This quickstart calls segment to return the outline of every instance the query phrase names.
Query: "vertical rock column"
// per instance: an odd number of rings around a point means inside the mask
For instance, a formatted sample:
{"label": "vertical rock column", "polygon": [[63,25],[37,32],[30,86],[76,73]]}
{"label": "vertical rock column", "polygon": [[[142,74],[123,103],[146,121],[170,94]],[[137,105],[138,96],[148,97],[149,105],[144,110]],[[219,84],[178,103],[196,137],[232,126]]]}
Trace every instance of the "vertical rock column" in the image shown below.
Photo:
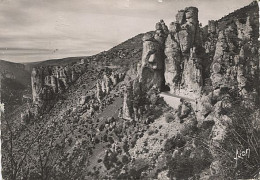
{"label": "vertical rock column", "polygon": [[122,118],[128,120],[132,120],[134,119],[133,114],[134,114],[133,109],[133,85],[131,81],[126,85],[126,87],[125,88],[123,104],[122,114]]}
{"label": "vertical rock column", "polygon": [[150,87],[156,87],[154,88],[162,89],[164,85],[164,61],[165,57],[164,52],[164,43],[168,33],[168,29],[167,27],[162,20],[160,22],[156,24],[156,29],[154,37],[151,33],[149,33],[145,34],[143,38],[143,44],[142,63],[141,68],[139,76],[139,81],[141,82],[144,92],[152,88]]}
{"label": "vertical rock column", "polygon": [[165,80],[168,85],[171,85],[171,87],[178,87],[178,83],[179,83],[181,78],[182,60],[181,52],[178,35],[177,33],[179,32],[180,28],[180,24],[178,23],[172,22],[169,27],[170,29],[170,33],[167,38],[165,44],[165,54],[167,58],[165,60],[165,71],[164,76],[165,74]]}
{"label": "vertical rock column", "polygon": [[170,88],[172,93],[179,94],[179,90],[182,89],[183,91],[197,93],[199,94],[202,84],[202,73],[201,60],[197,57],[198,51],[202,46],[201,34],[200,31],[198,17],[198,9],[194,7],[189,7],[184,10],[179,11],[176,16],[176,22],[172,22],[169,27],[169,34],[166,40],[165,45],[165,53],[166,57],[165,62],[165,79],[166,83]]}
{"label": "vertical rock column", "polygon": [[32,95],[34,104],[35,103],[41,100],[40,96],[44,81],[43,76],[42,78],[42,73],[41,69],[39,69],[33,68],[31,76],[32,90]]}

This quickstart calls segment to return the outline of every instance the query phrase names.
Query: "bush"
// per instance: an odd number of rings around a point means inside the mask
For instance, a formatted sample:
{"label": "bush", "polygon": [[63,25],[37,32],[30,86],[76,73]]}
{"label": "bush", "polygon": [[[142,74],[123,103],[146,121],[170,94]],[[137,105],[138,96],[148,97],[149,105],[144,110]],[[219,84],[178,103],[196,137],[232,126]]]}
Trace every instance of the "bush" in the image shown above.
{"label": "bush", "polygon": [[104,123],[103,125],[102,123],[99,128],[100,131],[103,131],[105,127]]}
{"label": "bush", "polygon": [[98,138],[95,138],[95,144],[98,144],[100,141]]}
{"label": "bush", "polygon": [[152,130],[148,131],[148,135],[152,135],[154,132],[155,131]]}
{"label": "bush", "polygon": [[164,147],[165,151],[171,151],[175,149],[176,145],[175,141],[174,143],[174,138],[170,138],[172,139],[167,139],[165,144]]}
{"label": "bush", "polygon": [[108,138],[106,134],[103,136],[103,141],[106,142],[108,142]]}
{"label": "bush", "polygon": [[123,164],[127,164],[129,161],[128,157],[125,155],[123,155],[122,158],[122,162]]}
{"label": "bush", "polygon": [[165,121],[168,123],[172,122],[175,118],[174,117],[171,113],[167,113],[165,116]]}
{"label": "bush", "polygon": [[115,143],[114,142],[113,137],[110,136],[109,135],[108,140],[110,143],[111,144]]}

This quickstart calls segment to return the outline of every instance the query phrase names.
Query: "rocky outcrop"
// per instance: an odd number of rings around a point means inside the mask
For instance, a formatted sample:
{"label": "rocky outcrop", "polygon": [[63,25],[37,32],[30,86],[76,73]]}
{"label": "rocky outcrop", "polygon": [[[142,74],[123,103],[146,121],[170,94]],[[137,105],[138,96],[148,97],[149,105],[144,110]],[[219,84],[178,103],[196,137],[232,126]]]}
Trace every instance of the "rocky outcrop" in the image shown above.
{"label": "rocky outcrop", "polygon": [[102,89],[101,82],[99,79],[96,84],[96,96],[99,102],[101,102],[101,100],[104,96],[103,90]]}
{"label": "rocky outcrop", "polygon": [[201,41],[199,24],[198,17],[198,9],[194,7],[190,7],[183,10],[179,11],[176,17],[176,22],[172,22],[169,27],[170,31],[165,43],[165,54],[167,58],[165,60],[165,79],[166,83],[170,88],[172,93],[178,94],[180,89],[185,89],[188,91],[200,92],[200,88],[202,84],[202,69],[200,60],[197,56],[198,52],[197,51],[202,45]]}
{"label": "rocky outcrop", "polygon": [[214,55],[213,60],[211,67],[211,77],[212,83],[214,88],[219,88],[226,87],[230,89],[237,89],[240,95],[246,98],[254,99],[252,93],[256,91],[257,87],[252,84],[256,84],[258,78],[259,70],[256,65],[257,63],[257,54],[256,49],[253,45],[252,40],[250,40],[250,33],[244,33],[248,35],[241,36],[241,34],[235,32],[239,32],[240,27],[246,27],[250,18],[247,18],[246,24],[237,25],[238,23],[230,25],[226,29],[219,31],[219,32]]}
{"label": "rocky outcrop", "polygon": [[128,120],[132,120],[133,118],[133,100],[132,102],[133,96],[133,86],[132,82],[128,82],[130,83],[126,85],[124,94],[124,98],[122,112],[120,113],[122,118]]}
{"label": "rocky outcrop", "polygon": [[109,94],[112,89],[120,82],[124,80],[125,74],[126,73],[118,72],[112,72],[111,74],[107,73],[103,75],[103,78],[97,81],[96,86],[96,90],[95,95],[96,93],[96,97],[100,103],[104,97]]}
{"label": "rocky outcrop", "polygon": [[235,22],[237,27],[238,37],[239,38],[245,40],[249,40],[251,38],[253,29],[252,28],[250,20],[250,16],[248,16],[246,20],[246,23],[240,22],[240,20],[236,20]]}
{"label": "rocky outcrop", "polygon": [[159,89],[163,89],[162,88],[164,84],[164,57],[165,59],[164,50],[164,45],[165,39],[168,33],[168,29],[166,25],[165,25],[163,21],[160,21],[160,22],[156,24],[156,30],[154,35],[150,33],[145,34],[143,38],[143,45],[142,62],[140,70],[139,79],[140,83],[141,82],[144,89],[147,90],[154,86]]}
{"label": "rocky outcrop", "polygon": [[143,46],[142,63],[139,72],[139,82],[141,83],[142,91],[145,92],[149,91],[153,87],[160,90],[164,90],[166,85],[170,87],[170,91],[175,94],[180,94],[188,96],[190,93],[199,95],[203,84],[202,76],[202,61],[200,57],[203,53],[201,50],[202,48],[202,41],[198,18],[198,9],[194,7],[189,7],[184,10],[179,11],[176,17],[176,22],[171,23],[168,29],[163,20],[156,24],[156,29],[154,34],[150,33],[145,34],[143,38]]}
{"label": "rocky outcrop", "polygon": [[140,82],[139,83],[137,79],[128,83],[127,83],[124,89],[124,95],[123,106],[121,112],[120,111],[121,118],[128,120],[133,120],[137,121],[141,119],[142,115],[144,110],[147,105],[144,100],[141,87],[142,86]]}
{"label": "rocky outcrop", "polygon": [[[156,29],[154,34],[150,33],[145,34],[143,38],[143,50],[141,67],[138,70],[138,77],[140,84],[142,93],[146,93],[153,88],[161,91],[165,89],[165,85],[169,86],[172,93],[177,94],[184,94],[188,96],[187,92],[196,94],[200,94],[202,83],[202,74],[201,59],[199,58],[200,52],[198,51],[202,48],[201,32],[198,19],[198,9],[194,7],[190,7],[178,12],[176,16],[176,22],[170,23],[169,30],[162,20],[156,24]],[[131,98],[128,92],[126,90],[123,112],[128,112],[128,107],[126,98]],[[125,115],[125,117],[129,117],[129,113]]]}
{"label": "rocky outcrop", "polygon": [[[143,48],[142,61],[141,65],[137,68],[141,91],[144,94],[153,88],[156,88],[162,91],[168,86],[172,94],[179,95],[186,97],[191,97],[199,100],[202,94],[202,90],[206,90],[204,86],[206,82],[211,89],[226,88],[232,91],[237,91],[240,96],[251,99],[255,99],[257,92],[257,87],[252,84],[257,84],[259,69],[257,66],[257,48],[253,46],[252,36],[253,28],[250,17],[245,17],[244,20],[236,19],[232,22],[228,21],[226,25],[218,21],[210,21],[205,32],[200,27],[198,19],[198,9],[194,7],[189,7],[178,12],[176,16],[176,21],[171,23],[168,29],[163,20],[156,24],[156,29],[154,33],[148,33],[143,36]],[[126,92],[125,98],[132,98]]]}
{"label": "rocky outcrop", "polygon": [[155,27],[156,28],[154,38],[156,40],[162,45],[163,45],[167,36],[169,32],[168,28],[165,24],[163,20],[159,20],[161,21],[157,23]]}
{"label": "rocky outcrop", "polygon": [[143,106],[148,105],[142,101],[142,96],[147,93],[153,89],[156,91],[163,90],[165,83],[164,73],[165,63],[164,61],[165,57],[164,50],[165,46],[164,46],[166,38],[169,32],[168,28],[165,24],[163,20],[159,21],[155,27],[156,29],[154,33],[146,33],[143,37],[143,48],[141,64],[137,64],[137,68],[136,72],[139,74],[134,79],[130,79],[126,86],[125,85],[123,107],[120,113],[122,118],[129,120],[139,120],[142,115]]}
{"label": "rocky outcrop", "polygon": [[62,92],[67,89],[72,82],[76,81],[76,80],[81,72],[81,69],[77,68],[74,66],[67,66],[63,67],[57,66],[53,66],[55,67],[45,67],[33,68],[31,76],[33,102],[35,103],[39,103],[55,99],[55,98],[57,94]]}

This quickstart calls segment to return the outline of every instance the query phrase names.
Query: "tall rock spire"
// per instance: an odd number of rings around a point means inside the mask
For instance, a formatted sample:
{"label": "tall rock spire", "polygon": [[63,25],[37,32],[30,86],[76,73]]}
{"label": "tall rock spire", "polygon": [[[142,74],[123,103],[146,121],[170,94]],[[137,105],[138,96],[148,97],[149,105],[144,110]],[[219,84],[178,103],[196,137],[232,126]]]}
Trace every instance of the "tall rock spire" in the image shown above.
{"label": "tall rock spire", "polygon": [[166,57],[165,62],[165,79],[166,83],[170,88],[172,93],[178,94],[180,88],[190,92],[191,91],[196,92],[198,95],[200,92],[200,88],[202,84],[202,72],[201,61],[198,57],[197,54],[202,45],[202,40],[200,36],[200,30],[198,18],[198,9],[194,7],[189,7],[184,9],[177,12],[176,18],[176,22],[172,22],[169,27],[170,32],[166,40],[165,45],[165,53]]}
{"label": "tall rock spire", "polygon": [[139,76],[139,80],[141,83],[143,88],[147,90],[148,90],[152,87],[155,87],[161,90],[164,84],[164,57],[165,59],[164,50],[164,43],[166,38],[168,34],[168,29],[163,20],[162,20],[156,24],[156,30],[154,35],[150,33],[145,34],[142,40],[143,40],[143,46],[142,61],[141,70]]}

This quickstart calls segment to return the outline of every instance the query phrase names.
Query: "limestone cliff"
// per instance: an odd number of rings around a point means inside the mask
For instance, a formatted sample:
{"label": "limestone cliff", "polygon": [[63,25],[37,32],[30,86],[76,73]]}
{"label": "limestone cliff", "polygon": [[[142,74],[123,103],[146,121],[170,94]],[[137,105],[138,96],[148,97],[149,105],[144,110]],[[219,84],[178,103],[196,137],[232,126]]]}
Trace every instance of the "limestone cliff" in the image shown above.
{"label": "limestone cliff", "polygon": [[202,83],[202,74],[201,59],[197,56],[201,54],[202,39],[201,36],[201,30],[199,26],[198,15],[198,9],[194,7],[189,7],[184,10],[179,11],[176,16],[176,21],[170,24],[170,32],[166,40],[165,47],[165,53],[166,57],[165,62],[165,72],[164,72],[166,84],[170,87],[170,92],[177,94],[185,94],[185,92],[181,92],[181,90],[185,90],[187,94],[187,92],[193,92],[199,94],[201,89]]}
{"label": "limestone cliff", "polygon": [[31,76],[32,88],[33,102],[36,103],[40,103],[46,101],[53,100],[56,98],[57,94],[64,92],[69,86],[69,85],[75,81],[81,72],[82,70],[80,67],[76,66],[64,66],[66,67],[54,66],[50,67],[46,66],[48,67],[43,67],[33,68]]}
{"label": "limestone cliff", "polygon": [[[198,19],[198,9],[194,7],[190,7],[180,11],[176,16],[176,22],[170,23],[169,30],[162,20],[156,24],[156,29],[154,33],[148,33],[143,36],[143,50],[141,67],[138,72],[138,77],[141,87],[140,92],[145,94],[152,89],[156,89],[160,91],[168,90],[170,87],[170,91],[175,94],[183,94],[188,97],[190,94],[198,96],[200,93],[203,81],[202,80],[202,71],[201,60],[199,57],[202,53],[200,52],[202,48],[201,32]],[[126,99],[123,108],[123,112],[129,112],[133,111],[132,106],[128,107],[127,101]],[[126,91],[125,99],[126,98],[132,97],[128,94],[130,91]],[[134,91],[133,91],[134,94],[139,94]]]}
{"label": "limestone cliff", "polygon": [[165,56],[163,50],[164,52],[164,43],[168,33],[168,29],[167,27],[162,20],[160,22],[156,24],[156,29],[155,34],[148,33],[144,35],[143,40],[143,49],[141,65],[141,69],[139,75],[139,82],[141,82],[144,89],[144,90],[148,90],[152,87],[154,86],[159,89],[162,89],[164,85],[164,60]]}
{"label": "limestone cliff", "polygon": [[[199,99],[205,90],[207,86],[211,86],[211,90],[219,88],[225,88],[232,89],[244,97],[256,101],[256,97],[259,90],[256,84],[259,79],[258,56],[258,52],[255,43],[255,38],[252,37],[252,32],[257,30],[251,26],[255,18],[248,16],[243,19],[235,19],[224,26],[223,21],[209,21],[206,32],[200,27],[198,17],[198,9],[194,7],[189,7],[178,12],[176,16],[176,21],[171,23],[168,28],[162,20],[156,24],[156,30],[152,33],[145,34],[143,38],[143,50],[141,64],[138,65],[138,77],[140,84],[142,94],[148,92],[151,88],[155,88],[161,91],[169,90],[172,94]],[[123,109],[128,106],[125,103]],[[130,97],[128,94],[124,97]]]}

